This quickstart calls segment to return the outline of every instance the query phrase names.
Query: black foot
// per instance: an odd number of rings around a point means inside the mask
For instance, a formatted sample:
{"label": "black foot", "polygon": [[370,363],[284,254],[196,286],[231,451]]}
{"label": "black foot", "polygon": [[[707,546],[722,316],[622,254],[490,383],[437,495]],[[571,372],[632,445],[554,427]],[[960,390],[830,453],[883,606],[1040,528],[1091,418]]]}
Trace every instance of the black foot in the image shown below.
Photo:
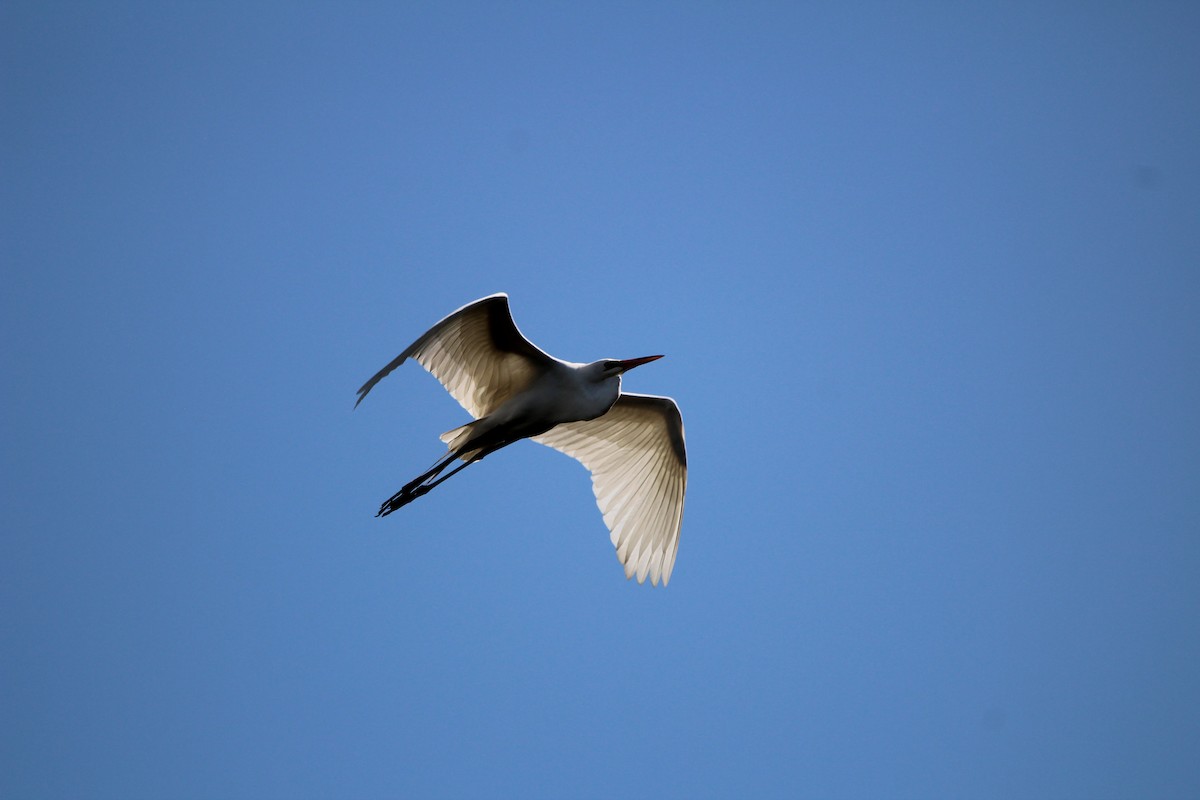
{"label": "black foot", "polygon": [[386,516],[430,491],[431,486],[420,486],[414,487],[406,486],[382,505],[376,516],[379,517]]}

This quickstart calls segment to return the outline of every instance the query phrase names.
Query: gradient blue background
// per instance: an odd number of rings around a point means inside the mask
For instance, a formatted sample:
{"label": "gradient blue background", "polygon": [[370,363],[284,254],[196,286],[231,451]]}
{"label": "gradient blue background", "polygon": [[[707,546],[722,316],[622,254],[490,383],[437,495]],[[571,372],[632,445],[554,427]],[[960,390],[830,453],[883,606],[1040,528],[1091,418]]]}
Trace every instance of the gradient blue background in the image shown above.
{"label": "gradient blue background", "polygon": [[[486,797],[1183,798],[1200,796],[1200,14],[1195,3],[755,3],[167,4],[14,2],[0,10],[3,236],[3,550],[0,559],[0,795],[16,798]],[[625,582],[580,465],[534,443],[512,446],[385,521],[374,509],[442,451],[436,435],[466,417],[428,374],[406,364],[353,413],[354,389],[443,314],[492,291],[508,291],[521,328],[547,351],[570,360],[668,354],[628,377],[627,389],[677,397],[687,426],[691,473],[680,558],[667,590]]]}

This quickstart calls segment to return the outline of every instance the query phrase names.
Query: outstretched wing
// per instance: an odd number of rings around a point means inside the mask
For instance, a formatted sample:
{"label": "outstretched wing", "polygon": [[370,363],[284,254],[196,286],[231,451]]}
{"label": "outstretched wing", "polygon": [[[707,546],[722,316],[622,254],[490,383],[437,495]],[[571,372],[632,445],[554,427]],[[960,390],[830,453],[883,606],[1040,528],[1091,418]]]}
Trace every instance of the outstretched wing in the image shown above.
{"label": "outstretched wing", "polygon": [[473,302],[459,309],[440,321],[368,381],[359,389],[356,407],[375,385],[408,358],[413,358],[438,379],[455,400],[475,418],[486,416],[509,398],[526,387],[554,359],[531,343],[521,334],[511,316],[507,294],[499,293]]}
{"label": "outstretched wing", "polygon": [[671,398],[622,393],[612,408],[599,418],[581,422],[563,423],[532,439],[577,459],[591,472],[594,493],[627,578],[635,574],[641,584],[649,573],[652,584],[668,584],[677,554],[686,487],[686,458],[682,420],[677,406]]}

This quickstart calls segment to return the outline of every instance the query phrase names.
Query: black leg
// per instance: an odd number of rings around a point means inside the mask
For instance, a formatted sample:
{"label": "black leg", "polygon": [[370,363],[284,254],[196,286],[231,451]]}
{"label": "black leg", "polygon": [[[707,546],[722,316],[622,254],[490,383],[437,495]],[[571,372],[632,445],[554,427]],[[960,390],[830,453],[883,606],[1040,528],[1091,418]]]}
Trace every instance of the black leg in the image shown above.
{"label": "black leg", "polygon": [[402,507],[428,492],[438,485],[482,458],[487,453],[480,453],[435,480],[425,483],[430,479],[435,477],[443,470],[457,457],[452,453],[428,471],[407,484],[403,488],[382,504],[376,516],[385,516]]}

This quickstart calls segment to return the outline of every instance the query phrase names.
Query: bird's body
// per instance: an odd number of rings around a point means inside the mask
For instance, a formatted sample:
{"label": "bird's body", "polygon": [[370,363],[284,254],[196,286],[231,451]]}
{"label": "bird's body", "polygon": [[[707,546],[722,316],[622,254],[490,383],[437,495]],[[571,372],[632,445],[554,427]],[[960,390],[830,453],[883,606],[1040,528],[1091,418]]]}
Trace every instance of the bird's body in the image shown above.
{"label": "bird's body", "polygon": [[488,431],[502,430],[513,439],[532,437],[544,433],[560,423],[590,420],[605,414],[616,401],[620,393],[620,375],[604,380],[594,378],[595,369],[587,369],[593,365],[572,364],[551,359],[524,390],[514,394],[493,412],[474,424],[476,436]]}
{"label": "bird's body", "polygon": [[[442,434],[449,454],[386,501],[377,516],[384,516],[414,500],[465,467],[520,439],[531,438],[580,460],[592,473],[594,490],[627,576],[667,583],[675,561],[686,485],[686,460],[682,423],[677,406],[671,398],[621,393],[621,374],[662,356],[625,360],[607,359],[580,365],[551,357],[525,339],[512,321],[506,294],[496,294],[471,303],[443,319],[359,389],[359,403],[376,383],[411,356],[431,372],[476,420]],[[464,463],[438,477],[456,459]]]}

